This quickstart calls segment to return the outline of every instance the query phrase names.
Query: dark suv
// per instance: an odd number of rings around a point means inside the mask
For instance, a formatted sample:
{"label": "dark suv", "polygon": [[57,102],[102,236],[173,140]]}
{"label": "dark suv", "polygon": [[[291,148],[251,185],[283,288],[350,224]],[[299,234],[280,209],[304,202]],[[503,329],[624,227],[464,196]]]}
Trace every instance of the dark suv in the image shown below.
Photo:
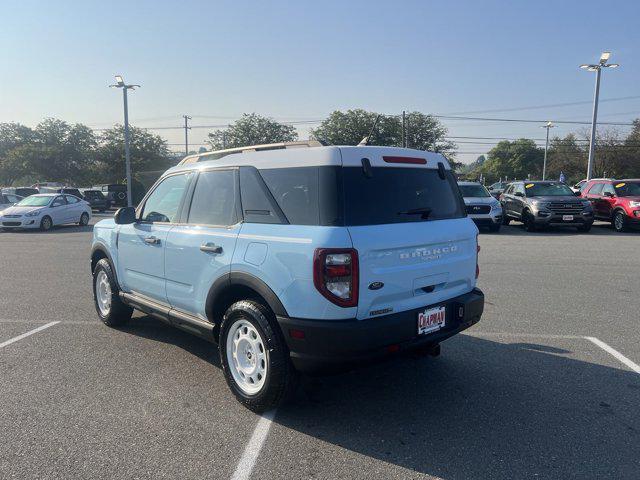
{"label": "dark suv", "polygon": [[621,180],[603,179],[590,180],[582,190],[581,195],[592,203],[595,217],[599,220],[610,221],[616,231],[624,231],[631,226],[640,226],[640,179],[625,179]]}
{"label": "dark suv", "polygon": [[576,197],[573,191],[564,183],[552,181],[521,181],[512,183],[502,195],[500,199],[503,209],[503,222],[506,226],[512,220],[520,220],[527,231],[535,231],[538,227],[551,226],[570,226],[577,227],[579,231],[586,232],[590,230],[594,220],[593,210],[590,202]]}

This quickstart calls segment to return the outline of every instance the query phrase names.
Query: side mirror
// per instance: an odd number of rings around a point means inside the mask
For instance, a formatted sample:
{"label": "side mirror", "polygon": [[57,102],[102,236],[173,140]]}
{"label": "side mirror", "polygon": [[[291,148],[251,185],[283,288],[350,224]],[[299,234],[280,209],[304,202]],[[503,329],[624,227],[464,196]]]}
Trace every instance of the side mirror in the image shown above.
{"label": "side mirror", "polygon": [[604,196],[607,197],[611,198],[615,196],[614,195],[612,192],[606,191],[608,192],[604,192]]}
{"label": "side mirror", "polygon": [[574,195],[579,197],[581,196],[581,192],[582,191],[578,190],[574,192]]}
{"label": "side mirror", "polygon": [[136,210],[132,207],[122,207],[116,211],[114,217],[115,223],[119,225],[132,224],[136,222]]}
{"label": "side mirror", "polygon": [[518,197],[524,197],[524,194],[521,192],[515,192],[515,194],[514,195]]}

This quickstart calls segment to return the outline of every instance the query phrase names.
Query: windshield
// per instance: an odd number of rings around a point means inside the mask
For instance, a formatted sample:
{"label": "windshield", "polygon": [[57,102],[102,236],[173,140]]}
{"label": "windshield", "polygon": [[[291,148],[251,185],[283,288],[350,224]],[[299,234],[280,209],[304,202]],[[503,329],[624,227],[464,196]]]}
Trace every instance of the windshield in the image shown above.
{"label": "windshield", "polygon": [[614,185],[615,189],[617,195],[621,197],[630,196],[640,196],[640,182],[620,182]]}
{"label": "windshield", "polygon": [[484,186],[480,185],[474,185],[459,185],[460,190],[464,198],[465,197],[489,197],[491,196]]}
{"label": "windshield", "polygon": [[574,195],[572,190],[569,187],[562,183],[525,183],[526,193],[527,197],[544,196],[570,196]]}
{"label": "windshield", "polygon": [[441,179],[437,170],[430,169],[377,167],[372,169],[371,176],[367,178],[362,168],[346,167],[342,169],[344,186],[345,223],[350,226],[418,222],[465,217],[465,211],[460,197],[456,189],[456,182],[450,171],[445,172],[445,178]]}
{"label": "windshield", "polygon": [[31,196],[24,199],[17,204],[17,206],[45,206],[49,204],[52,198],[53,197],[47,196]]}

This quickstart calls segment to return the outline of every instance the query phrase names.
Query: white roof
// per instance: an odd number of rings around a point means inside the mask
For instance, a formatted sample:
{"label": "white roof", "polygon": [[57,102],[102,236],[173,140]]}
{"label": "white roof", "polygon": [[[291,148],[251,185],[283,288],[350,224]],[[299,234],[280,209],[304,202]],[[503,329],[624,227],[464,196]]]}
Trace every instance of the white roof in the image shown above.
{"label": "white roof", "polygon": [[[172,167],[171,172],[212,167],[239,166],[254,166],[258,168],[286,168],[310,166],[361,166],[362,158],[368,158],[373,167],[426,168],[438,168],[438,163],[442,162],[446,169],[450,169],[449,163],[442,154],[418,150],[395,147],[365,146],[321,146],[310,148],[301,148],[279,149],[259,151],[244,151],[230,154],[215,160],[205,160]],[[404,163],[403,158],[414,161],[421,161],[424,163]]]}

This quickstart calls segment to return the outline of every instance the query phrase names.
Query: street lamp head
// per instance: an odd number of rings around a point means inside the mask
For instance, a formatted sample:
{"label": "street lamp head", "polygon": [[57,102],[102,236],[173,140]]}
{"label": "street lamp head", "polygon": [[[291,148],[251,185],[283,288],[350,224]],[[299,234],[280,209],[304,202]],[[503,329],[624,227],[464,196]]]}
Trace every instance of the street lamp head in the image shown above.
{"label": "street lamp head", "polygon": [[115,76],[116,84],[118,87],[122,87],[125,85],[124,82],[123,78],[121,75],[117,75]]}
{"label": "street lamp head", "polygon": [[604,67],[609,68],[615,68],[619,67],[619,64],[605,64]]}
{"label": "street lamp head", "polygon": [[606,51],[602,53],[600,59],[600,64],[605,64],[609,59],[611,55],[611,53],[607,51]]}

